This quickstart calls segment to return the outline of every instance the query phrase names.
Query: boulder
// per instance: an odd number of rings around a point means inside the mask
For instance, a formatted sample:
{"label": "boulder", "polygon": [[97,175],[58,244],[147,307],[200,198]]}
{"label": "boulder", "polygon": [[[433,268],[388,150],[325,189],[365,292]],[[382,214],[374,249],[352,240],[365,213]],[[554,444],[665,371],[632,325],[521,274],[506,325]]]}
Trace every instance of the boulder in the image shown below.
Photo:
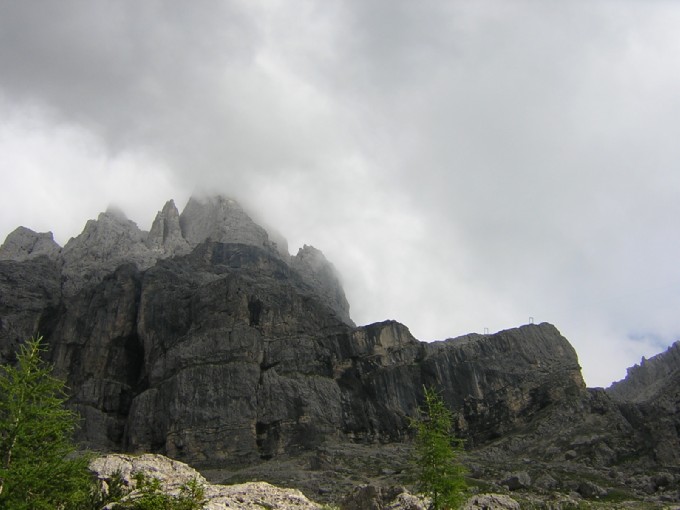
{"label": "boulder", "polygon": [[206,501],[204,508],[208,510],[225,510],[229,508],[237,508],[247,510],[260,510],[264,507],[273,510],[319,510],[321,506],[309,500],[299,490],[278,488],[265,482],[252,482],[234,485],[219,485],[209,484],[197,471],[185,464],[160,455],[147,454],[139,456],[113,454],[93,459],[90,464],[90,468],[104,487],[108,487],[114,477],[119,477],[125,486],[132,491],[128,497],[134,498],[136,489],[134,474],[141,473],[147,478],[154,478],[159,480],[162,492],[178,496],[182,486],[195,481],[204,488]]}
{"label": "boulder", "polygon": [[531,478],[527,472],[522,471],[520,472],[512,473],[502,480],[500,483],[505,486],[512,491],[529,488],[531,485]]}
{"label": "boulder", "polygon": [[463,506],[461,510],[519,510],[520,506],[518,502],[509,496],[500,494],[481,494],[470,497]]}
{"label": "boulder", "polygon": [[385,487],[369,484],[364,484],[356,487],[342,499],[339,506],[341,510],[427,510],[429,507],[429,499],[411,494],[405,487]]}

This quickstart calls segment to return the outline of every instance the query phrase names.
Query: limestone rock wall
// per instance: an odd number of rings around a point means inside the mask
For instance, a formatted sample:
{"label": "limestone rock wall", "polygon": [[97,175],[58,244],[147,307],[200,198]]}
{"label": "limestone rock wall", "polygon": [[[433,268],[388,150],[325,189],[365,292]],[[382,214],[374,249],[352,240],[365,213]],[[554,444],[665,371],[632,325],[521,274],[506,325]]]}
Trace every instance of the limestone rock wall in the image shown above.
{"label": "limestone rock wall", "polygon": [[241,244],[258,247],[287,263],[297,271],[305,283],[312,288],[319,298],[344,321],[352,325],[347,301],[337,272],[320,251],[306,245],[296,257],[289,257],[286,239],[272,230],[272,236],[262,227],[253,221],[236,201],[222,196],[200,198],[191,197],[181,214],[171,199],[157,214],[149,232],[143,231],[120,211],[112,207],[94,220],[89,220],[81,234],[69,240],[62,249],[53,239],[52,233],[38,233],[21,226],[11,233],[0,248],[0,260],[20,262],[44,256],[57,262],[60,272],[61,292],[67,296],[73,296],[87,287],[95,285],[122,264],[131,263],[143,271],[153,266],[157,261],[189,253],[204,241]]}
{"label": "limestone rock wall", "polygon": [[[220,222],[238,206],[220,198],[206,205],[196,200],[182,217],[172,202],[166,204],[147,234],[115,210],[103,213],[57,255],[29,256],[36,237],[24,231],[4,243],[13,260],[0,260],[0,356],[9,363],[19,342],[38,332],[45,336],[57,375],[64,377],[71,392],[70,404],[84,417],[78,440],[95,449],[160,452],[199,466],[243,465],[293,455],[332,443],[380,443],[407,439],[412,432],[408,424],[422,402],[423,386],[437,387],[455,415],[457,433],[467,439],[468,447],[488,446],[490,456],[503,455],[568,455],[601,466],[642,455],[668,465],[678,465],[677,406],[676,349],[649,364],[657,375],[631,378],[629,390],[587,391],[581,377],[577,356],[568,341],[551,324],[527,325],[490,335],[470,335],[429,344],[417,341],[405,326],[391,320],[357,328],[351,323],[336,276],[320,251],[306,246],[292,261],[267,242],[266,231],[250,226],[243,215],[223,229]],[[644,399],[631,400],[628,395],[647,395]],[[239,231],[236,243],[228,236]]]}
{"label": "limestone rock wall", "polygon": [[639,430],[644,432],[644,448],[663,466],[680,466],[680,450],[672,445],[680,445],[680,340],[663,352],[628,369],[627,377],[608,388],[606,392],[617,401],[627,419]]}
{"label": "limestone rock wall", "polygon": [[291,260],[292,267],[298,271],[306,282],[312,286],[327,303],[330,303],[332,308],[338,312],[342,320],[349,324],[353,324],[350,318],[349,311],[349,304],[345,296],[339,275],[334,267],[325,257],[321,251],[311,246],[304,245]]}
{"label": "limestone rock wall", "polygon": [[535,411],[557,403],[565,395],[583,392],[576,356],[566,340],[550,325],[527,326],[493,335],[470,337],[428,345],[415,340],[404,325],[392,321],[356,328],[349,326],[328,309],[294,269],[269,251],[249,245],[208,242],[198,246],[191,254],[160,261],[144,272],[132,264],[124,265],[98,283],[63,301],[47,326],[51,360],[73,390],[72,405],[85,417],[79,440],[95,448],[161,452],[202,466],[250,463],[315,447],[329,441],[384,441],[404,439],[409,433],[409,420],[422,400],[422,385],[436,385],[458,415],[461,433],[480,443],[530,421]]}

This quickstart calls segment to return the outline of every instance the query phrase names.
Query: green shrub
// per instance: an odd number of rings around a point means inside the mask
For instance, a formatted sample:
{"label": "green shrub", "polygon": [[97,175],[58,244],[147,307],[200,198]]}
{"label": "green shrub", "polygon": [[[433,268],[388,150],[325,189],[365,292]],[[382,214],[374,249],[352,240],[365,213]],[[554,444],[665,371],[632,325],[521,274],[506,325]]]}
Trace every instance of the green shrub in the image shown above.
{"label": "green shrub", "polygon": [[42,360],[42,337],[26,341],[19,349],[16,364],[0,366],[0,507],[15,510],[25,510],[60,509],[65,510],[86,508],[91,498],[94,485],[92,477],[88,469],[88,457],[76,455],[72,436],[78,420],[77,415],[63,407],[66,399],[63,382],[52,376],[52,368]]}
{"label": "green shrub", "polygon": [[431,508],[437,510],[458,508],[465,501],[467,488],[465,477],[466,470],[458,460],[458,455],[462,450],[462,441],[452,436],[452,414],[438,393],[433,388],[424,388],[425,401],[418,419],[412,421],[412,425],[416,432],[416,462],[418,473],[419,490],[431,499]]}
{"label": "green shrub", "polygon": [[141,472],[137,472],[133,474],[136,484],[136,493],[131,494],[129,492],[119,494],[117,498],[110,498],[107,502],[114,502],[118,504],[113,508],[133,510],[201,510],[205,504],[205,493],[204,488],[198,480],[194,479],[181,486],[179,496],[163,493],[160,481],[153,477],[148,477]]}

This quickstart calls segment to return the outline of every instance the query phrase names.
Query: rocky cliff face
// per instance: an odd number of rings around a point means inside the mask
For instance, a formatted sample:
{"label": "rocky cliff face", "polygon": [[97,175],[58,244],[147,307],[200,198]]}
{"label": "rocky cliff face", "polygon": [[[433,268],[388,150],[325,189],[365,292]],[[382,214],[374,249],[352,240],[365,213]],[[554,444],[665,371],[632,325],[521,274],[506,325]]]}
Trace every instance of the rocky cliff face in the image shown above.
{"label": "rocky cliff face", "polygon": [[43,256],[53,260],[57,258],[61,250],[60,246],[54,241],[52,232],[42,233],[36,233],[29,229],[20,226],[8,235],[6,240],[0,248],[0,260],[12,260],[20,262],[37,258]]}
{"label": "rocky cliff face", "polygon": [[161,261],[142,273],[132,264],[123,265],[96,285],[69,299],[50,324],[51,359],[74,391],[72,403],[86,419],[80,438],[92,446],[139,451],[158,451],[201,465],[241,464],[293,453],[301,447],[313,448],[329,440],[385,441],[401,439],[409,434],[408,417],[415,414],[424,384],[446,388],[445,397],[460,414],[460,431],[480,443],[530,421],[534,413],[566,396],[584,391],[575,352],[551,325],[529,326],[491,336],[468,337],[439,344],[424,344],[413,338],[405,327],[392,321],[359,328],[350,327],[327,309],[298,273],[268,251],[249,245],[205,242],[188,255]]}
{"label": "rocky cliff face", "polygon": [[149,232],[142,231],[119,210],[112,209],[100,214],[96,220],[89,220],[81,234],[69,240],[62,249],[53,239],[52,233],[37,233],[21,226],[10,234],[0,248],[0,260],[19,262],[35,259],[44,256],[57,262],[62,293],[66,296],[73,296],[83,289],[98,283],[122,264],[132,263],[140,270],[146,270],[160,260],[188,253],[204,241],[243,244],[260,248],[294,267],[309,286],[313,288],[320,299],[346,322],[352,324],[348,303],[336,272],[318,249],[305,246],[296,257],[289,257],[286,240],[276,233],[271,241],[266,230],[254,222],[235,200],[219,196],[203,199],[191,198],[180,215],[173,200],[168,201],[156,217]]}
{"label": "rocky cliff face", "polygon": [[677,458],[660,448],[679,445],[675,419],[677,349],[647,363],[656,375],[635,376],[643,369],[632,369],[629,381],[607,391],[585,389],[576,354],[567,340],[551,324],[527,325],[490,335],[470,335],[429,344],[417,341],[406,327],[392,320],[356,328],[350,321],[347,303],[333,268],[318,250],[305,246],[295,257],[285,256],[234,202],[219,198],[190,202],[181,216],[172,201],[164,205],[148,234],[114,210],[102,214],[61,250],[36,248],[41,235],[21,231],[10,236],[1,249],[0,272],[0,355],[9,362],[18,342],[40,331],[49,343],[49,358],[72,392],[70,403],[84,418],[78,440],[99,450],[160,452],[199,466],[247,466],[336,445],[394,443],[410,437],[409,419],[415,415],[425,386],[436,386],[455,414],[457,432],[485,463],[507,462],[522,456],[546,463],[566,460],[604,470],[636,457],[677,466]]}
{"label": "rocky cliff face", "polygon": [[341,319],[350,324],[352,323],[349,313],[349,304],[346,299],[340,279],[337,272],[334,267],[325,257],[321,251],[311,246],[304,245],[295,256],[291,258],[291,265],[303,278],[306,282],[312,286],[325,302],[330,303],[332,308],[339,312]]}
{"label": "rocky cliff face", "polygon": [[620,406],[628,420],[638,429],[644,432],[644,447],[660,464],[667,466],[680,466],[680,450],[675,446],[680,444],[680,342],[675,342],[668,350],[628,369],[627,377],[608,388],[607,392]]}

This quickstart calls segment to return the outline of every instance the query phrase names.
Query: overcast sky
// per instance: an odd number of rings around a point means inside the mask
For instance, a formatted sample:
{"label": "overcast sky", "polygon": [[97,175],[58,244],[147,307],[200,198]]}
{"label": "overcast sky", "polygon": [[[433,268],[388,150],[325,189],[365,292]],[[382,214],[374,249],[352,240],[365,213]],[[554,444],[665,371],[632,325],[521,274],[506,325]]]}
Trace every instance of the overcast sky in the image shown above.
{"label": "overcast sky", "polygon": [[354,320],[359,324],[393,318],[407,325],[418,339],[431,340],[519,326],[532,320],[554,323],[576,348],[589,386],[606,385],[625,376],[625,368],[663,350],[680,336],[680,3],[673,1],[410,1],[406,0],[306,1],[22,1],[0,0],[0,240],[20,224],[38,231],[52,231],[60,245],[81,232],[86,221],[115,203],[144,230],[170,197],[182,208],[193,192],[221,193],[236,198],[287,237],[292,254],[304,243],[319,247],[342,273]]}

